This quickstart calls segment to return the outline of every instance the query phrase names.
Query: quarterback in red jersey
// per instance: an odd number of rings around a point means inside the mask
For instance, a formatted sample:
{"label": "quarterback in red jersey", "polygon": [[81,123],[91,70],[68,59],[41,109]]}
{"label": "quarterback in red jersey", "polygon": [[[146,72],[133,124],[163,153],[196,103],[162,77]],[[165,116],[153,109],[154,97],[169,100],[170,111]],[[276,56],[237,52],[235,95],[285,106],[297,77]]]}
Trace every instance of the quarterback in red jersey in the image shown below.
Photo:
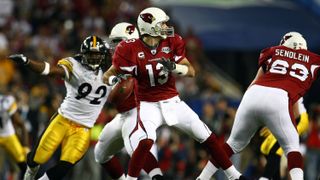
{"label": "quarterback in red jersey", "polygon": [[[289,32],[283,36],[279,46],[271,47],[266,49],[261,52],[259,60],[259,69],[257,75],[244,95],[236,114],[231,134],[224,147],[229,156],[242,150],[248,144],[255,133],[261,126],[267,126],[278,141],[288,159],[288,169],[292,180],[303,180],[303,160],[299,148],[299,136],[294,124],[293,105],[297,100],[305,94],[318,75],[320,64],[320,56],[307,50],[307,43],[301,34],[296,32]],[[210,162],[206,166],[213,166]]]}
{"label": "quarterback in red jersey", "polygon": [[[110,175],[114,179],[121,180],[125,180],[124,171],[118,159],[114,155],[119,152],[124,146],[124,139],[129,139],[124,137],[129,137],[129,135],[134,128],[137,117],[137,107],[134,92],[124,101],[116,105],[116,108],[119,113],[108,123],[104,127],[99,137],[99,140],[95,147],[94,152],[96,162],[102,165],[104,168]],[[123,40],[127,40],[132,39],[139,38],[138,30],[131,24],[126,22],[122,22],[117,24],[113,27],[109,36],[110,44],[112,50],[117,44]],[[162,173],[158,165],[157,160],[157,151],[156,146],[153,146],[151,150],[152,154],[148,152],[147,158],[148,164],[143,167],[143,168],[149,175],[153,180],[161,179]],[[129,149],[128,153],[131,154],[133,150]]]}
{"label": "quarterback in red jersey", "polygon": [[163,124],[174,126],[188,134],[196,140],[206,146],[214,159],[224,170],[229,179],[238,179],[241,175],[234,167],[219,144],[215,136],[205,124],[199,119],[198,115],[179,98],[175,85],[175,75],[191,77],[195,77],[195,70],[185,56],[185,43],[179,35],[175,34],[173,27],[168,27],[166,22],[170,19],[163,10],[153,7],[144,9],[139,15],[137,22],[140,35],[140,39],[132,39],[121,42],[117,47],[113,59],[113,64],[104,75],[104,81],[111,85],[119,80],[118,74],[130,74],[137,79],[136,96],[139,103],[137,124],[130,135],[128,141],[125,140],[125,148],[134,150],[130,161],[127,179],[137,179],[144,164],[147,163],[146,156],[152,146],[156,140],[156,129]]}

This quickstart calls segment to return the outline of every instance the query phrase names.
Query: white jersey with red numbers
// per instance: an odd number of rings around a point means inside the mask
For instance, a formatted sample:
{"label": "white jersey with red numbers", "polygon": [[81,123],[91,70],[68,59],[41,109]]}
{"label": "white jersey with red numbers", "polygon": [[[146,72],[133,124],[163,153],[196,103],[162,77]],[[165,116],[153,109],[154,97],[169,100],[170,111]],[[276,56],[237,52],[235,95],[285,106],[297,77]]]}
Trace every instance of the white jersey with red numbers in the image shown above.
{"label": "white jersey with red numbers", "polygon": [[18,107],[14,97],[10,95],[0,95],[0,137],[6,137],[11,135],[15,133],[15,131],[12,123],[11,116],[16,112]]}
{"label": "white jersey with red numbers", "polygon": [[58,110],[59,114],[70,120],[87,127],[92,127],[96,121],[104,105],[111,90],[111,86],[107,86],[102,82],[103,73],[101,69],[95,71],[89,70],[82,65],[79,61],[72,57],[59,60],[58,65],[64,68],[66,72],[65,84],[67,92],[65,97],[63,101]]}
{"label": "white jersey with red numbers", "polygon": [[296,50],[282,46],[275,46],[263,50],[260,55],[259,62],[259,66],[263,66],[265,70],[265,74],[258,79],[255,84],[271,87],[279,88],[284,90],[288,92],[290,99],[292,104],[296,102],[299,98],[303,96],[310,87],[314,80],[317,78],[320,65],[320,56],[309,51],[301,49],[302,50]]}
{"label": "white jersey with red numbers", "polygon": [[142,101],[155,102],[162,100],[168,99],[178,95],[175,85],[175,78],[172,74],[167,72],[163,70],[162,64],[156,62],[162,58],[166,58],[179,63],[185,56],[185,43],[179,35],[175,34],[175,37],[169,37],[161,41],[157,48],[152,49],[145,44],[142,40],[138,39],[130,39],[126,41],[122,41],[117,47],[115,53],[113,57],[113,66],[120,72],[129,73],[136,77],[138,83],[137,92],[136,96],[138,101]]}

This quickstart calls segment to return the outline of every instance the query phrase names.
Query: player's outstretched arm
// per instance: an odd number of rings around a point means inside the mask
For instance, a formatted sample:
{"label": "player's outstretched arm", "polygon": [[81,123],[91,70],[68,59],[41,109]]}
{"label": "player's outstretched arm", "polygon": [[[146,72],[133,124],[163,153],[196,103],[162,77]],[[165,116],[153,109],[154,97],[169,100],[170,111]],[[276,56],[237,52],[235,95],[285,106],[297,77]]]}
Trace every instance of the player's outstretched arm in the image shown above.
{"label": "player's outstretched arm", "polygon": [[48,62],[44,61],[37,61],[29,59],[29,58],[22,54],[14,54],[7,57],[18,64],[23,65],[29,68],[33,71],[42,75],[49,75],[54,76],[65,77],[65,71],[62,67],[58,66],[51,66]]}

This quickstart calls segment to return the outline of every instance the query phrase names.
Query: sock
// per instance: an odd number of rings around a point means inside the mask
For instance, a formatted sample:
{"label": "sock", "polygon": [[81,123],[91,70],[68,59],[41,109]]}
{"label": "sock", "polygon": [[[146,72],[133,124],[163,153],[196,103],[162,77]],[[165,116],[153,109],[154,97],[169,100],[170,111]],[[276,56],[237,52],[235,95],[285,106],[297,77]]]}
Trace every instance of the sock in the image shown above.
{"label": "sock", "polygon": [[54,180],[58,180],[63,179],[64,175],[65,177],[69,171],[74,165],[69,162],[65,161],[59,161],[55,166],[49,169],[46,173],[49,178],[49,179]]}
{"label": "sock", "polygon": [[302,174],[304,174],[302,169],[300,168],[294,168],[290,170],[289,173],[292,180],[303,180],[304,175]]}
{"label": "sock", "polygon": [[287,156],[288,162],[288,169],[289,171],[294,168],[298,168],[303,169],[303,161],[302,156],[300,152],[295,151],[293,152],[289,152]]}
{"label": "sock", "polygon": [[45,172],[44,175],[37,180],[49,180],[49,178]]}
{"label": "sock", "polygon": [[267,157],[267,163],[265,167],[264,174],[263,172],[263,177],[270,179],[271,179],[277,174],[275,173],[279,173],[281,157],[279,155],[272,153],[270,153]]}
{"label": "sock", "polygon": [[118,158],[114,156],[110,159],[110,160],[102,164],[103,168],[108,172],[112,179],[118,179],[124,175],[124,170]]}
{"label": "sock", "polygon": [[145,164],[147,157],[148,153],[150,150],[153,144],[153,140],[149,139],[145,139],[140,141],[138,146],[133,153],[131,158],[129,162],[129,166],[127,179],[133,177],[138,177],[140,173],[141,170]]}
{"label": "sock", "polygon": [[159,168],[155,168],[148,173],[151,178],[152,178],[157,175],[163,176],[163,174],[160,168],[158,167]]}
{"label": "sock", "polygon": [[230,146],[228,145],[230,144],[224,143],[223,148],[225,152],[229,158],[234,154],[234,152]]}
{"label": "sock", "polygon": [[148,173],[150,177],[152,177],[158,174],[162,176],[163,175],[160,169],[157,161],[153,154],[149,151],[147,155],[146,160],[147,163],[144,164],[143,169]]}
{"label": "sock", "polygon": [[226,169],[233,165],[232,164],[229,158],[226,153],[220,145],[216,138],[216,136],[212,133],[207,140],[203,143],[208,150],[210,154],[214,160],[221,168],[225,170]]}
{"label": "sock", "polygon": [[224,171],[225,175],[229,178],[228,179],[236,180],[234,179],[239,179],[240,175],[241,177],[241,173],[239,173],[233,165],[232,166],[225,170]]}
{"label": "sock", "polygon": [[211,178],[215,173],[218,169],[217,167],[213,165],[209,160],[199,176],[198,175],[197,179],[202,180],[206,180]]}
{"label": "sock", "polygon": [[139,178],[136,177],[132,177],[129,175],[128,174],[126,180],[137,180]]}
{"label": "sock", "polygon": [[126,180],[126,177],[124,173],[122,176],[116,179],[117,180]]}
{"label": "sock", "polygon": [[268,178],[264,177],[260,177],[259,180],[270,180]]}

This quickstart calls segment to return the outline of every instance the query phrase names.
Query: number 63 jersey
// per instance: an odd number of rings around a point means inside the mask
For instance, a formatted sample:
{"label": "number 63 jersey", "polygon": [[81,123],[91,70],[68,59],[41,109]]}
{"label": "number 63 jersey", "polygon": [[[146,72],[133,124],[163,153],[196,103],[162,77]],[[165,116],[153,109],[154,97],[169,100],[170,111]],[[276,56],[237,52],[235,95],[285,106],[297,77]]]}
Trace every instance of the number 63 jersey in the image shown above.
{"label": "number 63 jersey", "polygon": [[73,57],[69,57],[58,61],[58,66],[63,67],[66,73],[65,79],[66,95],[63,101],[58,110],[59,114],[72,121],[90,128],[94,125],[105,103],[110,92],[112,87],[104,84],[102,80],[103,74],[102,70],[100,69],[96,71],[89,70]]}
{"label": "number 63 jersey", "polygon": [[273,87],[282,89],[288,92],[291,103],[295,103],[300,97],[302,97],[316,79],[317,79],[319,71],[320,63],[320,56],[307,50],[301,49],[297,50],[285,47],[286,46],[275,46],[262,50],[259,59],[259,66],[263,66],[265,74],[261,76],[256,80],[255,84],[261,85],[269,87]]}

